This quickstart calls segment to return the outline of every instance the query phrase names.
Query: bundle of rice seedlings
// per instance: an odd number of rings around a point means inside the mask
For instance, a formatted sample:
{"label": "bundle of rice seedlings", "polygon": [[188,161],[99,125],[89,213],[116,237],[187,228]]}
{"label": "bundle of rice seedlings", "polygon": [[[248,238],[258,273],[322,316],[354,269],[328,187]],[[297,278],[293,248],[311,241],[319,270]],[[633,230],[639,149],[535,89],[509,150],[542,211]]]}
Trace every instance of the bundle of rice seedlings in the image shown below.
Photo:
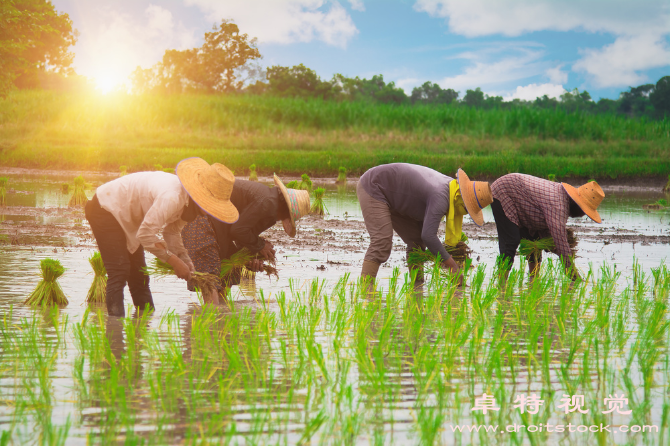
{"label": "bundle of rice seedlings", "polygon": [[323,201],[323,197],[325,193],[325,189],[320,187],[314,191],[315,199],[310,210],[310,213],[323,217],[327,211],[327,209]]}
{"label": "bundle of rice seedlings", "polygon": [[466,260],[470,258],[472,251],[467,244],[463,241],[459,241],[456,246],[444,245],[447,252],[451,255],[455,262],[461,266],[465,264]]}
{"label": "bundle of rice seedlings", "polygon": [[6,187],[8,182],[8,178],[6,177],[0,177],[0,206],[6,206]]}
{"label": "bundle of rice seedlings", "polygon": [[548,180],[554,182],[555,182],[556,178],[556,175],[554,174],[549,174],[548,176]]}
{"label": "bundle of rice seedlings", "polygon": [[63,183],[61,186],[61,191],[63,194],[67,194],[69,193],[69,189],[70,187],[69,183]]}
{"label": "bundle of rice seedlings", "polygon": [[94,272],[94,276],[93,281],[87,295],[86,302],[89,303],[105,303],[106,299],[106,294],[107,274],[101,256],[99,252],[95,252],[88,260],[92,267]]}
{"label": "bundle of rice seedlings", "polygon": [[338,172],[339,170],[338,176],[336,180],[336,183],[341,184],[346,183],[347,180],[346,175],[346,168],[344,167],[339,167]]}
{"label": "bundle of rice seedlings", "polygon": [[88,201],[85,192],[85,182],[83,176],[80,175],[74,179],[74,191],[73,195],[70,199],[68,205],[69,207],[78,206],[84,206]]}
{"label": "bundle of rice seedlings", "polygon": [[163,171],[164,168],[163,167],[161,164],[154,164],[154,170],[157,171]]}
{"label": "bundle of rice seedlings", "polygon": [[[216,290],[220,279],[214,274],[198,272],[191,272],[191,279],[195,287],[202,293],[208,294]],[[170,264],[155,257],[151,265],[143,268],[143,273],[157,277],[165,277],[175,275],[174,269]]]}
{"label": "bundle of rice seedlings", "polygon": [[311,191],[312,187],[312,182],[310,178],[307,174],[302,174],[301,179],[302,177],[302,180],[299,184],[298,190],[299,189],[304,190]]}
{"label": "bundle of rice seedlings", "polygon": [[[520,240],[519,253],[531,259],[535,262],[539,260],[542,251],[551,252],[557,254],[555,244],[552,237],[547,237],[533,241],[525,239]],[[576,248],[578,241],[573,229],[566,228],[568,243],[574,256],[576,252]]]}
{"label": "bundle of rice seedlings", "polygon": [[291,180],[293,181],[289,181],[286,185],[287,188],[292,189],[298,189],[298,182],[295,180]]}
{"label": "bundle of rice seedlings", "polygon": [[119,167],[120,171],[120,175],[118,176],[123,176],[127,174],[127,166],[123,165]]}
{"label": "bundle of rice seedlings", "polygon": [[258,181],[258,179],[256,170],[256,166],[257,165],[253,164],[249,166],[250,171],[249,180],[250,181]]}
{"label": "bundle of rice seedlings", "polygon": [[174,174],[175,169],[173,168],[162,168],[163,172]]}
{"label": "bundle of rice seedlings", "polygon": [[[252,254],[247,249],[242,249],[235,253],[228,259],[223,259],[221,263],[220,278],[225,283],[234,283],[238,281],[237,279],[243,276],[250,277],[250,273],[247,269],[245,273],[245,265],[250,261],[256,259],[256,255]],[[276,268],[276,259],[271,259],[268,264],[263,264],[263,271],[269,276],[273,275],[278,278],[278,271]]]}
{"label": "bundle of rice seedlings", "polygon": [[34,290],[24,303],[31,306],[51,305],[66,306],[68,301],[57,280],[64,272],[64,268],[58,260],[49,258],[44,258],[40,264],[42,279]]}

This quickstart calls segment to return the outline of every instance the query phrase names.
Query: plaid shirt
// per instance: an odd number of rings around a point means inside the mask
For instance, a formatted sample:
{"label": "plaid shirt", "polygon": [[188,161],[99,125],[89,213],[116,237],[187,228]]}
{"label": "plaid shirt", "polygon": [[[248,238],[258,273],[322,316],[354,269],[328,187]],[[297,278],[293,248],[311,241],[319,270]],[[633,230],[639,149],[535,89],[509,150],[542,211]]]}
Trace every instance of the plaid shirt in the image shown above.
{"label": "plaid shirt", "polygon": [[499,200],[507,218],[518,226],[526,228],[532,233],[549,233],[554,241],[557,254],[568,257],[572,254],[567,238],[566,226],[569,215],[569,196],[561,184],[524,174],[513,173],[504,176],[495,181],[491,186],[492,196]]}

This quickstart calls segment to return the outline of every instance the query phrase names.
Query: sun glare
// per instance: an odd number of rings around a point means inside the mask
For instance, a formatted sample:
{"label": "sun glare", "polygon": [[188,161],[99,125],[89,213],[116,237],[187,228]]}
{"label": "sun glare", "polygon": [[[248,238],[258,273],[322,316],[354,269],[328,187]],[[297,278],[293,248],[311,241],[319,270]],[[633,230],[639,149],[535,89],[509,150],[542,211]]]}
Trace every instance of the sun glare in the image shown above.
{"label": "sun glare", "polygon": [[121,84],[121,80],[109,75],[103,75],[95,78],[96,88],[103,94],[107,94],[114,90],[117,86]]}

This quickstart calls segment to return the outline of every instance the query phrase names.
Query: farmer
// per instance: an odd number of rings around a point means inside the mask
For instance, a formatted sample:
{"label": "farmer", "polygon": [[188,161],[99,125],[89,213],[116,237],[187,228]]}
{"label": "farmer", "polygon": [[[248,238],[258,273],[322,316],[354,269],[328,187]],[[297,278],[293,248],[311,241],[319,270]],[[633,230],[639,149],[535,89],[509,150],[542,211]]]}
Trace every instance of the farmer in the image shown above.
{"label": "farmer", "polygon": [[106,292],[106,301],[109,315],[124,316],[123,290],[127,282],[134,306],[143,309],[148,305],[153,308],[154,304],[149,286],[149,278],[142,270],[145,266],[144,249],[171,265],[179,278],[189,280],[194,267],[183,244],[180,232],[185,225],[204,212],[216,220],[231,223],[238,219],[238,212],[230,201],[234,180],[232,172],[220,163],[211,165],[199,158],[190,158],[180,162],[177,168],[177,175],[161,172],[141,172],[124,176],[100,186],[92,199],[86,204],[85,214],[95,237],[108,277]]}
{"label": "farmer", "polygon": [[[230,200],[240,213],[239,220],[231,224],[205,216],[200,216],[186,226],[182,232],[184,243],[197,271],[220,275],[221,260],[228,259],[234,254],[244,248],[252,255],[258,257],[245,265],[250,271],[262,271],[264,260],[275,261],[275,252],[273,244],[259,235],[280,220],[286,233],[291,237],[296,236],[296,220],[309,213],[310,205],[309,192],[302,190],[287,189],[275,174],[274,178],[275,188],[254,181],[240,180],[235,181]],[[208,303],[219,304],[219,295],[223,289],[239,283],[240,277],[236,276],[220,283],[216,292],[202,298]],[[188,289],[193,289],[192,283]]]}
{"label": "farmer", "polygon": [[[580,217],[587,215],[598,224],[602,221],[596,209],[604,198],[604,192],[594,180],[577,188],[565,183],[557,183],[525,174],[513,173],[501,177],[491,185],[494,200],[491,206],[497,228],[501,261],[508,262],[507,271],[511,268],[521,239],[537,240],[548,236],[552,237],[555,245],[555,251],[560,257],[569,275],[575,280],[580,277],[573,265],[572,252],[568,241],[566,225],[568,217]],[[529,260],[529,270],[533,275],[540,264]]]}
{"label": "farmer", "polygon": [[[448,243],[454,246],[460,241],[463,215],[467,212],[474,219],[481,218],[481,208],[487,206],[492,200],[488,183],[481,182],[469,183],[467,189],[456,180],[427,167],[402,163],[394,163],[374,167],[365,172],[357,184],[357,193],[366,227],[370,237],[370,244],[365,255],[360,277],[376,278],[380,265],[388,260],[392,247],[393,230],[397,233],[406,244],[407,258],[409,263],[409,254],[415,249],[428,250],[434,255],[440,255],[442,267],[454,274],[459,273],[459,267],[438,238],[437,232],[442,219],[447,216],[446,230]],[[409,264],[411,272],[417,270],[417,281],[422,281],[421,265]],[[483,206],[476,206],[477,201]]]}

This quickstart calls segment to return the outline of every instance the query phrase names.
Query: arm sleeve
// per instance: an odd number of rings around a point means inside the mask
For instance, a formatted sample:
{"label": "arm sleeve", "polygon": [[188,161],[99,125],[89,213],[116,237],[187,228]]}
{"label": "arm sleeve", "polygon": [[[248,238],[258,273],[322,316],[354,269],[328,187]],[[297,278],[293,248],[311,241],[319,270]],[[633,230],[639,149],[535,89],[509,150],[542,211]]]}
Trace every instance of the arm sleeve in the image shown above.
{"label": "arm sleeve", "polygon": [[443,196],[438,196],[430,199],[426,208],[426,212],[424,218],[421,237],[426,246],[433,255],[439,255],[444,262],[452,257],[446,250],[439,238],[437,234],[442,218],[447,214],[449,203],[448,198]]}
{"label": "arm sleeve", "polygon": [[[138,230],[137,237],[143,248],[150,252],[163,261],[167,261],[168,257],[168,248],[181,258],[184,254],[188,259],[188,255],[182,241],[180,231],[183,224],[180,219],[166,226],[167,222],[174,219],[179,216],[183,208],[179,203],[178,198],[168,194],[158,196],[145,215],[143,221]],[[164,239],[158,237],[162,230]]]}
{"label": "arm sleeve", "polygon": [[247,207],[240,215],[238,221],[231,225],[231,236],[236,245],[241,248],[245,248],[253,254],[257,253],[265,246],[265,240],[258,235],[254,229],[261,220],[272,214],[276,214],[276,210],[271,199],[264,199],[258,203]]}
{"label": "arm sleeve", "polygon": [[545,217],[547,226],[554,241],[556,252],[559,256],[569,259],[572,254],[567,238],[567,227],[566,229],[568,210],[567,209],[545,209]]}

